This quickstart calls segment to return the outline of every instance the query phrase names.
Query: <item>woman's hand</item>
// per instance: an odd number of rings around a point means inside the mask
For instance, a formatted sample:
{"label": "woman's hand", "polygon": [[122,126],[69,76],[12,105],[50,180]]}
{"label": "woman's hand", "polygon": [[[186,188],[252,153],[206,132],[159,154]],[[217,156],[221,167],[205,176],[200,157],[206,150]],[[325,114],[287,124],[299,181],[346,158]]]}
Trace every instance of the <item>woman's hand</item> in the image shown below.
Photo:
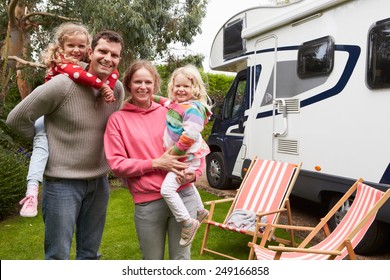
{"label": "woman's hand", "polygon": [[152,165],[154,169],[160,169],[165,170],[171,172],[173,172],[179,176],[181,176],[181,172],[188,167],[188,163],[180,162],[179,159],[183,158],[183,156],[171,155],[170,153],[172,149],[173,148],[170,148],[159,158],[152,160]]}

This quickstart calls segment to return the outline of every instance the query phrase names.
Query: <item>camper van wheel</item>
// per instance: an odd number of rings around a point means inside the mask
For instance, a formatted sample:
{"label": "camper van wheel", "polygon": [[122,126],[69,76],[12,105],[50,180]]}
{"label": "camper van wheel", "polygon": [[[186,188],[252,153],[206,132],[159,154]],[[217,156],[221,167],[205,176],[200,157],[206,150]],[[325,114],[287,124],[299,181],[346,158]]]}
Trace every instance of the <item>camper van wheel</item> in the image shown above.
{"label": "camper van wheel", "polygon": [[[381,249],[386,244],[388,235],[390,232],[390,225],[379,221],[375,220],[371,225],[365,236],[355,249],[355,252],[362,255],[374,253]],[[350,208],[353,200],[347,200],[329,221],[328,226],[332,232],[341,221]],[[329,201],[328,209],[330,210],[337,203],[341,197],[340,195],[333,195]]]}
{"label": "camper van wheel", "polygon": [[232,185],[231,184],[232,180],[231,179],[227,177],[227,173],[226,166],[224,162],[223,157],[221,152],[213,152],[207,156],[206,159],[206,163],[207,167],[206,170],[206,174],[209,185],[213,188],[218,189],[225,189]]}

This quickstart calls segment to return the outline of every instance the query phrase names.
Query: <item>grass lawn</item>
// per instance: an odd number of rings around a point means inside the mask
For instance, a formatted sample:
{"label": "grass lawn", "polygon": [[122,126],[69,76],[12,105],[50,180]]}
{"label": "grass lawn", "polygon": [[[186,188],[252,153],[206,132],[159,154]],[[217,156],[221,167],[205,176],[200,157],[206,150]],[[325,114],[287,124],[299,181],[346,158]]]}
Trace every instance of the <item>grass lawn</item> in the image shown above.
{"label": "grass lawn", "polygon": [[[133,219],[133,209],[134,207],[131,196],[126,188],[119,187],[113,187],[111,191],[107,215],[107,219],[100,251],[103,260],[141,260],[141,253],[139,247]],[[18,215],[0,222],[0,260],[42,260],[44,257],[43,242],[44,236],[44,227],[40,208],[38,216],[33,218],[23,218]],[[223,230],[213,227],[208,244],[212,247],[216,247],[223,248],[226,252],[235,256],[241,259],[247,259],[249,251],[247,244],[251,237],[233,232]],[[195,260],[210,260],[221,259],[221,257],[216,256],[206,253],[202,256],[199,254],[205,228],[205,225],[201,225],[192,244],[192,254],[191,258]],[[214,215],[216,220],[223,221],[230,204],[226,203],[219,204]],[[203,202],[218,199],[215,195],[200,191]],[[75,259],[75,241],[73,243],[71,255],[71,259]],[[213,239],[213,232],[218,234]]]}

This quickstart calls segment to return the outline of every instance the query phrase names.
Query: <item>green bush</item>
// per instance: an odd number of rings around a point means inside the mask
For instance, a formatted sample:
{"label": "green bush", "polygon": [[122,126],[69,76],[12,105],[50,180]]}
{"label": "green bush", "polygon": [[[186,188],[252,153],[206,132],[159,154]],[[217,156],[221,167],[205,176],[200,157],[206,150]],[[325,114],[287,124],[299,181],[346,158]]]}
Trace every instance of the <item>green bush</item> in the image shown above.
{"label": "green bush", "polygon": [[31,149],[31,141],[26,140],[7,127],[5,121],[9,112],[20,102],[20,95],[16,83],[11,85],[6,94],[5,99],[6,102],[0,104],[0,220],[3,220],[16,213],[19,209],[18,201],[24,197],[26,189],[26,178],[28,170],[29,152]]}
{"label": "green bush", "polygon": [[27,150],[31,150],[32,142],[23,138],[7,127],[6,122],[7,117],[9,113],[20,101],[20,95],[18,90],[17,85],[11,85],[11,86],[6,95],[6,102],[1,104],[0,105],[0,146],[7,150],[12,150],[16,151],[19,147],[23,147]]}
{"label": "green bush", "polygon": [[209,92],[208,93],[210,97],[214,102],[215,104],[219,104],[222,103],[223,99],[228,91],[231,84],[234,79],[234,76],[230,76],[223,74],[218,74],[208,73],[207,76],[207,80],[209,88]]}
{"label": "green bush", "polygon": [[23,198],[26,190],[26,178],[28,170],[28,157],[23,152],[15,153],[7,150],[0,146],[0,216],[0,220],[3,220],[15,213],[18,209],[18,201]]}
{"label": "green bush", "polygon": [[205,127],[204,128],[201,134],[203,139],[204,139],[206,142],[208,138],[211,133],[211,132],[213,121],[209,121]]}

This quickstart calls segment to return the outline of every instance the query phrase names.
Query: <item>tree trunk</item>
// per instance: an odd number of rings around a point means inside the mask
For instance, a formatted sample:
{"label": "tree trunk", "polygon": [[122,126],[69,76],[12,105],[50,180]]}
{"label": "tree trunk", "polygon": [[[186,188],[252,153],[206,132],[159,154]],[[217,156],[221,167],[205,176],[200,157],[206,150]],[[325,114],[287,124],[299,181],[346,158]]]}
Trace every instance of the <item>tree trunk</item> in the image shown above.
{"label": "tree trunk", "polygon": [[[8,36],[5,40],[5,46],[2,50],[2,56],[3,58],[11,56],[24,57],[23,52],[27,34],[26,23],[24,19],[26,8],[26,6],[23,0],[12,0],[9,5],[8,16],[9,14],[8,28],[7,32]],[[16,75],[18,87],[22,99],[28,95],[31,90],[29,86],[26,82],[21,71],[18,70]],[[13,73],[18,69],[20,65],[17,61],[9,59],[3,60],[7,63],[6,72],[1,74],[5,77],[9,73]],[[5,79],[1,79],[4,80],[4,84],[2,86],[2,95],[4,95],[0,97],[0,101],[5,98],[5,92],[3,94],[3,89],[7,89],[8,87],[9,80]]]}

